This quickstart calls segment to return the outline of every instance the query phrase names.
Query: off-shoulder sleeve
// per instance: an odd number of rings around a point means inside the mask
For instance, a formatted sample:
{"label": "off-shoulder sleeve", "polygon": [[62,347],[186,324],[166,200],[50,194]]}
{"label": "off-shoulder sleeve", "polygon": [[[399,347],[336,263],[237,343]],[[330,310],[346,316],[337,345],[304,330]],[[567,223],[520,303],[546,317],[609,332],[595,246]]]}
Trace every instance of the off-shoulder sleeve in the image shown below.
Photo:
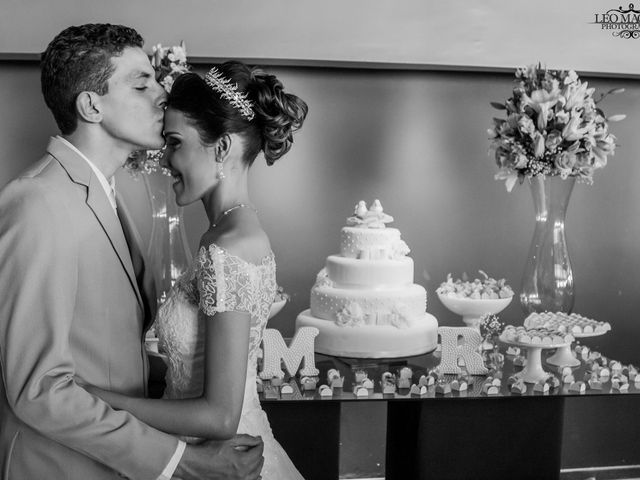
{"label": "off-shoulder sleeve", "polygon": [[211,316],[218,312],[235,311],[247,312],[251,313],[251,307],[254,288],[254,283],[251,274],[243,263],[240,258],[231,255],[223,249],[215,245],[211,245],[202,254],[197,283],[200,300],[199,307],[206,315]]}

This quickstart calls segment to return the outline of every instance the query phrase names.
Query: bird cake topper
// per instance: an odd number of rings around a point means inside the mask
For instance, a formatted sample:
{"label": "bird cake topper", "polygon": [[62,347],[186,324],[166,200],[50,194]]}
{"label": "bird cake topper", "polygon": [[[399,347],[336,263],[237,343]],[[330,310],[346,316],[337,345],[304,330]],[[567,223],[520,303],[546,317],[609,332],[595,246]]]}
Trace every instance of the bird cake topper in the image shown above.
{"label": "bird cake topper", "polygon": [[368,209],[365,201],[361,200],[355,207],[353,216],[347,218],[347,226],[363,228],[386,228],[385,224],[393,222],[393,217],[384,213],[383,208],[379,200],[377,198]]}

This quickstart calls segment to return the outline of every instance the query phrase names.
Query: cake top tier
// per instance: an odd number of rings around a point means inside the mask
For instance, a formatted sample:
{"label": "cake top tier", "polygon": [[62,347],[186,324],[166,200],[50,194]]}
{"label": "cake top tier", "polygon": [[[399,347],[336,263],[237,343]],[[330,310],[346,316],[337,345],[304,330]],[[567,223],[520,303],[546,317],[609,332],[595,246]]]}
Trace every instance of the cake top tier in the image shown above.
{"label": "cake top tier", "polygon": [[340,253],[343,257],[372,260],[381,260],[398,259],[407,255],[410,251],[405,242],[401,240],[400,231],[394,228],[387,228],[386,223],[392,222],[393,218],[383,212],[382,206],[379,200],[375,200],[368,209],[364,201],[359,201],[355,208],[354,215],[347,219],[347,226],[343,227],[341,232]]}
{"label": "cake top tier", "polygon": [[365,201],[362,200],[355,206],[354,215],[347,218],[347,226],[359,228],[364,228],[381,229],[386,228],[386,223],[393,222],[393,217],[384,213],[383,208],[379,200],[377,198],[371,205],[371,207],[367,208]]}

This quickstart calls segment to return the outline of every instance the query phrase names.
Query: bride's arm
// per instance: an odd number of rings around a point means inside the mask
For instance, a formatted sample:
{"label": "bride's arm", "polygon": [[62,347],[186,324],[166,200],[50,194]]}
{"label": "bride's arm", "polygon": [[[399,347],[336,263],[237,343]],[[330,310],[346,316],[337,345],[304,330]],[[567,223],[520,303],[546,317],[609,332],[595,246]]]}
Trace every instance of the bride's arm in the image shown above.
{"label": "bride's arm", "polygon": [[160,430],[173,434],[203,437],[210,439],[225,439],[233,437],[236,433],[242,409],[247,366],[250,330],[250,314],[242,312],[220,312],[211,317],[205,317],[205,378],[203,395],[198,398],[177,400],[137,398],[98,389],[90,386],[85,388],[103,399],[115,408],[128,411],[144,422]]}

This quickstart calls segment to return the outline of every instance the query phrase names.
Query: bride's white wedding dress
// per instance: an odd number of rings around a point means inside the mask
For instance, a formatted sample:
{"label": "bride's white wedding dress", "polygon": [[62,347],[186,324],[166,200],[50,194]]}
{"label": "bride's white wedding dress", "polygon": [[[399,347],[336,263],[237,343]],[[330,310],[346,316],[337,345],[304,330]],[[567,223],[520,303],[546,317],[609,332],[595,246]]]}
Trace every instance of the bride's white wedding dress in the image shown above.
{"label": "bride's white wedding dress", "polygon": [[[256,387],[257,355],[276,290],[276,266],[273,253],[265,256],[259,264],[252,264],[212,243],[208,248],[202,247],[189,268],[176,282],[158,312],[156,323],[160,349],[168,356],[165,397],[173,399],[196,397],[202,395],[204,378],[204,314],[211,316],[217,312],[232,311],[250,312],[251,318],[247,374],[246,379],[237,379],[245,382],[245,391],[238,433],[260,435],[264,442],[264,465],[261,477],[266,480],[279,480],[302,479],[302,477],[278,442],[274,438],[266,415],[260,405]],[[198,439],[185,439],[192,442]]]}

